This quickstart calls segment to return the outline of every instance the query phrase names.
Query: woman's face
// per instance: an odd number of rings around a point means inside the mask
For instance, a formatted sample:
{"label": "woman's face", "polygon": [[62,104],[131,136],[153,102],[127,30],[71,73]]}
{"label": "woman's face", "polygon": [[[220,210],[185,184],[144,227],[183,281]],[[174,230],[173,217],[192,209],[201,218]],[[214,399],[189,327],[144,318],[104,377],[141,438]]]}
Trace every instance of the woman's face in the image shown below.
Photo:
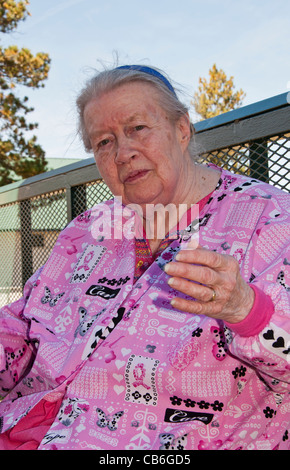
{"label": "woman's face", "polygon": [[121,86],[97,98],[91,100],[84,109],[84,121],[91,144],[97,166],[103,179],[115,196],[121,196],[123,204],[137,204],[143,207],[147,204],[156,204],[183,203],[184,183],[187,176],[190,157],[187,151],[190,136],[189,123],[186,115],[174,124],[170,121],[159,104],[157,92],[151,85],[138,82],[133,82]]}

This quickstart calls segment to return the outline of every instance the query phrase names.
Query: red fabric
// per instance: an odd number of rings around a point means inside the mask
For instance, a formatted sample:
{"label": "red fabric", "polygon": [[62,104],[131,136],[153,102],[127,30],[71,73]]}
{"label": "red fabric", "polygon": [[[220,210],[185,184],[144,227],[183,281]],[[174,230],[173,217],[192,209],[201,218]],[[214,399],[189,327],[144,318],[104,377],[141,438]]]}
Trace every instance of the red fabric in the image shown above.
{"label": "red fabric", "polygon": [[62,401],[62,396],[60,399],[54,402],[47,401],[43,399],[24,417],[12,428],[0,435],[0,450],[36,450],[43,438],[54,421]]}

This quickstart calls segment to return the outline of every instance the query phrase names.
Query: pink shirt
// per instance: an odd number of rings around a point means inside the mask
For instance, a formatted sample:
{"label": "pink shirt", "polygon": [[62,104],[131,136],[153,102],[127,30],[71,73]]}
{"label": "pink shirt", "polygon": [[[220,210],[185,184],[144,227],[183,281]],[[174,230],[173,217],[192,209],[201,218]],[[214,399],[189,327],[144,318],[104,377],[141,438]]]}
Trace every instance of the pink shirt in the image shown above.
{"label": "pink shirt", "polygon": [[[26,423],[21,418],[37,405],[49,400],[58,409],[39,445],[38,449],[239,449],[288,449],[289,405],[289,314],[289,195],[264,184],[223,171],[217,188],[200,212],[199,229],[200,244],[209,249],[232,255],[239,261],[242,275],[255,291],[255,306],[241,324],[231,325],[205,317],[175,311],[169,301],[175,294],[168,284],[163,265],[172,260],[181,247],[179,240],[173,241],[135,282],[135,241],[124,237],[119,240],[94,238],[94,223],[98,217],[98,206],[75,220],[62,232],[46,265],[27,284],[23,299],[2,309],[0,336],[2,347],[0,362],[2,392],[7,394],[0,406],[4,433],[8,428],[17,430],[16,423]],[[108,201],[107,206],[114,215],[117,206]]]}

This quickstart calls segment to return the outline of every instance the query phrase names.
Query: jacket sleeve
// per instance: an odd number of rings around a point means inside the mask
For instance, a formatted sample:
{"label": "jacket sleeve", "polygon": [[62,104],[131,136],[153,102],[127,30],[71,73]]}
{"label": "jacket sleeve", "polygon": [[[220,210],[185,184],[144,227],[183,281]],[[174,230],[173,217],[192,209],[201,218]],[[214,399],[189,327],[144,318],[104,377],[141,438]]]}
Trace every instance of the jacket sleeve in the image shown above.
{"label": "jacket sleeve", "polygon": [[272,224],[266,224],[262,227],[258,228],[250,244],[248,252],[244,261],[251,270],[249,282],[255,293],[255,303],[252,310],[243,322],[236,324],[225,324],[232,331],[232,340],[229,347],[231,352],[257,369],[270,388],[280,393],[289,391],[290,375],[290,249],[289,245],[290,233],[290,225],[286,217],[282,218],[282,222],[276,221]]}
{"label": "jacket sleeve", "polygon": [[27,282],[24,288],[23,297],[17,301],[10,304],[0,309],[0,399],[3,399],[14,387],[20,380],[22,380],[29,371],[34,361],[36,348],[35,342],[29,337],[30,323],[24,316],[23,313],[27,302],[29,298],[34,285],[39,275],[39,269]]}

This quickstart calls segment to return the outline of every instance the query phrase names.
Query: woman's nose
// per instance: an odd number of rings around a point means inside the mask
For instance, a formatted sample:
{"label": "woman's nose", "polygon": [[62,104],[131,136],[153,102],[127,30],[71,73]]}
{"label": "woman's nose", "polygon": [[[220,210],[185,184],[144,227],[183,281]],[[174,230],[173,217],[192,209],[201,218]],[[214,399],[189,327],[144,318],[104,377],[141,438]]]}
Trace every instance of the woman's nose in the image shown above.
{"label": "woman's nose", "polygon": [[136,151],[134,147],[130,138],[125,137],[123,138],[118,140],[115,158],[115,162],[118,163],[126,163],[132,158],[136,155]]}

